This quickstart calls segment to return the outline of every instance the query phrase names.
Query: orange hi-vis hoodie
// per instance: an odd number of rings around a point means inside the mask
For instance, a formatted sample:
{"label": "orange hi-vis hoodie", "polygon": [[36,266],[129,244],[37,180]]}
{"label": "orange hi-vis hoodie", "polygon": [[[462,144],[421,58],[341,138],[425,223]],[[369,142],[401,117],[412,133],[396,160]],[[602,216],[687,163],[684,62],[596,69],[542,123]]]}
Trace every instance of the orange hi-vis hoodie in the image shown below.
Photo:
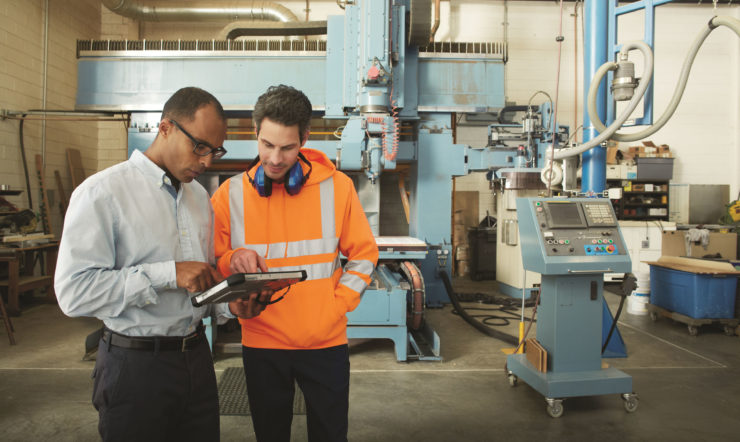
{"label": "orange hi-vis hoodie", "polygon": [[[241,248],[252,249],[265,258],[269,271],[307,270],[307,280],[293,285],[282,300],[270,305],[257,317],[240,321],[242,328],[242,345],[255,348],[286,349],[320,349],[347,343],[345,314],[359,304],[361,295],[369,284],[378,258],[377,245],[351,179],[335,167],[324,153],[304,147],[301,152],[313,164],[310,176],[297,195],[289,195],[281,184],[273,182],[271,197],[261,197],[248,179],[247,172],[253,177],[257,167],[233,177],[221,185],[212,198],[215,214],[215,250],[219,271],[225,276],[230,275],[230,260],[235,250]],[[340,252],[348,259],[343,269],[340,262]],[[308,166],[299,161],[306,174]],[[276,299],[283,293],[276,293],[272,299]]]}

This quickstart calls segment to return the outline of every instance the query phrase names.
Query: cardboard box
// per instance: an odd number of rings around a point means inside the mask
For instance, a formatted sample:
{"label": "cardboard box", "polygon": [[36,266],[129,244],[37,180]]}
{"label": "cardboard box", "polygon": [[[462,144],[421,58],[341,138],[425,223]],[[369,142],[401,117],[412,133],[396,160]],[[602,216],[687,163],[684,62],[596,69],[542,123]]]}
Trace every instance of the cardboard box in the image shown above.
{"label": "cardboard box", "polygon": [[687,254],[687,249],[685,239],[687,231],[681,230],[679,231],[664,231],[662,235],[662,247],[661,251],[663,256],[688,256],[696,258],[700,258],[704,256],[720,254],[723,259],[735,260],[737,256],[737,233],[729,233],[709,232],[709,243],[706,249],[699,244],[690,244],[690,249]]}
{"label": "cardboard box", "polygon": [[638,146],[629,146],[628,151],[633,157],[650,158],[671,158],[672,156],[669,146],[664,144],[659,146],[648,140],[642,142],[642,145]]}
{"label": "cardboard box", "polygon": [[735,301],[737,282],[740,272],[736,270],[732,264],[725,262],[666,256],[662,256],[658,261],[648,262],[650,266],[650,303],[659,307],[694,318],[713,318],[717,319],[734,317]]}
{"label": "cardboard box", "polygon": [[635,165],[623,165],[622,172],[622,179],[637,179],[637,166]]}
{"label": "cardboard box", "polygon": [[606,179],[622,179],[622,165],[616,164],[607,164],[606,169]]}

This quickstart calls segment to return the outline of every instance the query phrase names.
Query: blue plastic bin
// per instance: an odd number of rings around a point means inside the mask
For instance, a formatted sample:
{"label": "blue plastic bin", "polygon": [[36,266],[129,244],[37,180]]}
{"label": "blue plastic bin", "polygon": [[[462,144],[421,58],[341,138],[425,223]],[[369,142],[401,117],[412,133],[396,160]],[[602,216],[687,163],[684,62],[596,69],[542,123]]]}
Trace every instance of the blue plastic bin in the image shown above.
{"label": "blue plastic bin", "polygon": [[715,319],[734,318],[735,299],[737,284],[737,277],[732,275],[718,275],[700,274],[670,269],[660,266],[650,265],[650,301],[653,305],[697,319],[711,318]]}

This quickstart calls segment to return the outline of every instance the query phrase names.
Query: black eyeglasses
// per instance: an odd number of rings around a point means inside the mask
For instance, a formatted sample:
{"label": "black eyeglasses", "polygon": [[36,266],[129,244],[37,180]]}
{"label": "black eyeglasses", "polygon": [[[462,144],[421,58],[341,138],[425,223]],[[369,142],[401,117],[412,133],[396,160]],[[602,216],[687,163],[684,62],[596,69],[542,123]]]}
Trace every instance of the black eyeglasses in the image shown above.
{"label": "black eyeglasses", "polygon": [[190,134],[178,123],[174,120],[170,119],[169,121],[173,124],[184,134],[193,142],[194,146],[193,153],[200,156],[206,156],[212,154],[214,160],[222,158],[228,151],[222,146],[218,147],[212,147],[208,144],[197,140]]}

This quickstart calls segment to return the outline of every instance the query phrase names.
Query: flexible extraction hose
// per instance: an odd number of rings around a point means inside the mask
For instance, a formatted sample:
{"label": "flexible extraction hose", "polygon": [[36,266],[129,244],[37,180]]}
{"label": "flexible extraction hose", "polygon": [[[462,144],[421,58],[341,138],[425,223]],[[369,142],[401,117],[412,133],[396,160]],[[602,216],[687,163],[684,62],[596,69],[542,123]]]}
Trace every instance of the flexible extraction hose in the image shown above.
{"label": "flexible extraction hose", "polygon": [[[531,106],[527,105],[512,105],[510,106],[506,106],[498,112],[497,122],[500,124],[509,123],[509,121],[507,121],[503,118],[506,113],[525,112],[530,109]],[[537,106],[535,106],[533,111],[538,111]]]}
{"label": "flexible extraction hose", "polygon": [[[715,16],[709,21],[708,25],[695,39],[684,62],[677,86],[673,96],[662,116],[652,125],[642,131],[633,133],[625,134],[614,133],[611,138],[612,140],[627,142],[639,140],[648,137],[663,127],[672,116],[676,109],[683,95],[693,63],[700,47],[711,32],[720,26],[724,26],[728,27],[732,30],[740,37],[740,20],[731,17],[719,16]],[[589,116],[595,128],[599,131],[604,131],[606,128],[595,111],[595,96],[592,102],[589,94],[589,104],[588,108]]]}
{"label": "flexible extraction hose", "polygon": [[442,279],[447,292],[452,304],[461,317],[475,328],[485,334],[492,337],[513,345],[519,345],[518,338],[493,329],[485,325],[471,317],[460,304],[460,302],[452,286],[449,276],[445,270],[441,269],[437,273]]}
{"label": "flexible extraction hose", "polygon": [[740,20],[725,16],[715,16],[709,22],[707,28],[702,30],[695,40],[684,63],[675,92],[666,110],[659,120],[649,127],[642,131],[628,134],[620,134],[616,133],[636,107],[637,103],[642,99],[652,76],[652,50],[643,42],[639,41],[626,44],[620,52],[620,56],[624,57],[629,49],[637,48],[642,51],[646,61],[643,77],[628,106],[618,118],[608,127],[603,124],[596,111],[596,92],[603,77],[607,71],[616,69],[616,63],[608,62],[602,65],[597,71],[589,88],[587,108],[592,124],[601,134],[587,143],[571,148],[561,149],[549,155],[557,159],[561,159],[580,154],[596,146],[609,139],[620,141],[635,141],[646,137],[654,133],[665,125],[675,111],[684,91],[693,62],[700,47],[709,34],[719,26],[727,26],[740,37]]}
{"label": "flexible extraction hose", "polygon": [[422,276],[420,271],[416,265],[408,261],[401,262],[401,269],[408,279],[412,286],[412,307],[411,311],[407,313],[410,317],[407,318],[407,322],[410,326],[412,330],[418,330],[421,326],[423,318],[423,309],[425,302],[425,288]]}
{"label": "flexible extraction hose", "polygon": [[[556,160],[578,155],[592,148],[600,145],[611,137],[624,123],[628,119],[639,103],[646,91],[652,77],[653,69],[653,56],[650,48],[644,41],[634,41],[625,44],[620,51],[620,58],[625,59],[630,49],[639,49],[643,54],[645,61],[645,65],[643,77],[627,107],[611,125],[603,130],[599,135],[586,143],[570,148],[559,149],[552,153],[552,147],[548,155]],[[617,69],[618,64],[614,62],[607,62],[600,67],[595,74],[593,80],[590,85],[588,95],[589,115],[591,115],[591,108],[595,106],[597,92],[601,81],[608,71]]]}

